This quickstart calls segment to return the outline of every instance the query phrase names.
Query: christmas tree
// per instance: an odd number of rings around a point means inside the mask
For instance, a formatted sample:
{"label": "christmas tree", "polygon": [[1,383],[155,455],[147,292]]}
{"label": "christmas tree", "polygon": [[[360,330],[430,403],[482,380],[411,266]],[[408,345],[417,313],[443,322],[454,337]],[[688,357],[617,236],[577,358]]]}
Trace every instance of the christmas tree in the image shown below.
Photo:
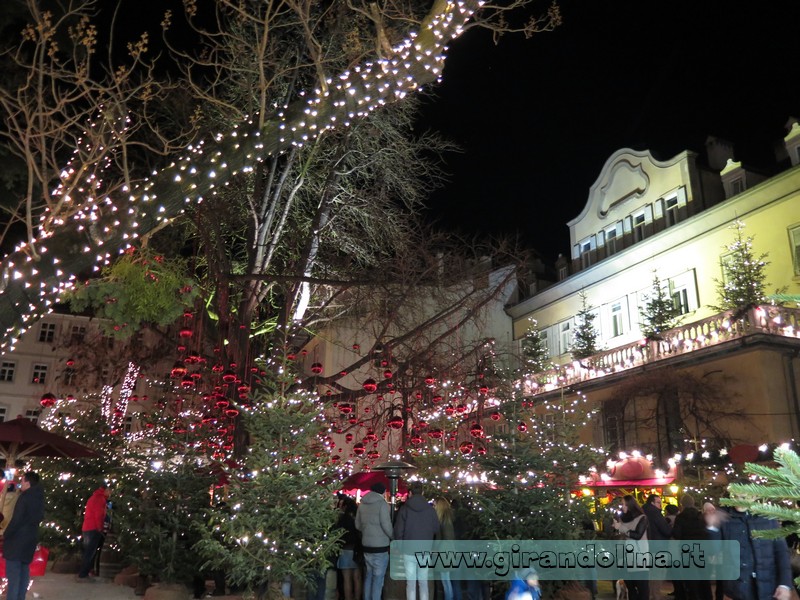
{"label": "christmas tree", "polygon": [[592,312],[593,307],[589,305],[586,294],[582,291],[579,296],[581,300],[581,309],[576,316],[576,327],[573,337],[573,343],[571,347],[571,352],[573,359],[578,360],[590,357],[598,351],[597,344],[598,333],[594,326],[594,321],[597,315]]}
{"label": "christmas tree", "polygon": [[[754,536],[770,539],[784,538],[792,534],[800,534],[800,510],[797,505],[800,500],[800,455],[786,447],[779,447],[775,449],[773,458],[777,466],[771,466],[752,463],[747,463],[744,470],[746,474],[759,478],[760,483],[751,483],[729,484],[730,498],[722,499],[721,504],[729,506],[745,506],[749,512],[772,519],[781,524],[780,528],[752,532]],[[800,586],[800,576],[794,582]]]}
{"label": "christmas tree", "polygon": [[255,592],[261,599],[286,580],[308,584],[326,569],[337,552],[338,534],[332,529],[338,516],[335,509],[336,476],[323,443],[323,424],[317,400],[307,393],[281,391],[255,395],[252,407],[241,412],[242,423],[249,435],[248,449],[240,464],[226,470],[229,482],[226,502],[217,506],[212,518],[213,527],[206,530],[197,548],[209,567],[224,570],[230,582]]}
{"label": "christmas tree", "polygon": [[724,279],[716,280],[719,305],[711,307],[716,310],[723,311],[733,310],[737,318],[751,308],[768,302],[766,292],[767,283],[766,279],[767,253],[756,256],[753,245],[753,237],[744,235],[745,224],[737,220],[732,227],[735,231],[735,238],[733,242],[724,247],[729,251],[723,258]]}
{"label": "christmas tree", "polygon": [[526,374],[534,374],[543,372],[548,368],[550,363],[548,350],[546,340],[537,326],[537,322],[533,321],[531,328],[527,330],[521,341],[521,345],[523,369]]}
{"label": "christmas tree", "polygon": [[681,319],[679,311],[669,296],[665,291],[658,276],[654,274],[651,293],[643,307],[640,308],[640,328],[646,339],[658,341],[662,339],[662,333],[677,326]]}

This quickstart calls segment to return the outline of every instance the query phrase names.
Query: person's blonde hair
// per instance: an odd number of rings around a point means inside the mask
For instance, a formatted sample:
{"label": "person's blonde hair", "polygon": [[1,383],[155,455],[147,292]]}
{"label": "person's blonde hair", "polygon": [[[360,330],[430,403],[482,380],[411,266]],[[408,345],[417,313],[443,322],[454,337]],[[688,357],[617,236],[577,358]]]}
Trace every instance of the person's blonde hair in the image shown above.
{"label": "person's blonde hair", "polygon": [[452,523],[453,519],[452,514],[452,510],[450,502],[445,497],[437,497],[434,502],[434,508],[440,523]]}

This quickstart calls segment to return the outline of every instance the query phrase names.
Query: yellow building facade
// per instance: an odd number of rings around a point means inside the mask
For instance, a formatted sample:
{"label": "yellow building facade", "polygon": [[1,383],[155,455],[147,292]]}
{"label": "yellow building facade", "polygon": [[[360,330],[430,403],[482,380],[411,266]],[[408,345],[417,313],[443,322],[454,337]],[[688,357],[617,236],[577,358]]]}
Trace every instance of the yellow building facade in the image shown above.
{"label": "yellow building facade", "polygon": [[[729,244],[734,241],[736,221],[744,222],[744,236],[752,237],[755,255],[767,254],[767,292],[800,295],[800,127],[793,121],[783,142],[783,170],[771,176],[751,171],[732,159],[732,148],[724,141],[708,138],[708,166],[693,152],[684,152],[667,161],[658,161],[648,152],[621,149],[609,158],[593,186],[583,211],[569,223],[571,256],[560,264],[559,281],[509,308],[516,340],[535,326],[545,338],[549,356],[557,368],[530,381],[527,393],[542,400],[553,397],[566,388],[583,391],[600,410],[587,439],[612,449],[637,448],[661,459],[686,451],[800,439],[800,342],[797,303],[755,309],[742,316],[720,313],[715,307]],[[681,315],[680,324],[657,343],[643,340],[641,311],[653,294],[655,276]],[[570,351],[583,296],[595,317],[598,353],[587,360],[573,361]]]}

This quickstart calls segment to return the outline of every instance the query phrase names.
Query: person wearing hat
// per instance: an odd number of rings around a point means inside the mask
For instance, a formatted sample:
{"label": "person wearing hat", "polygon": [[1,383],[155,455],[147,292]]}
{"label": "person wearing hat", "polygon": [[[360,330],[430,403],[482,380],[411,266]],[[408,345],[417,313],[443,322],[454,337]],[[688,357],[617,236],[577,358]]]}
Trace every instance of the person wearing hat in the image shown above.
{"label": "person wearing hat", "polygon": [[364,584],[364,600],[381,600],[385,575],[389,561],[389,548],[392,538],[392,525],[389,506],[386,501],[384,496],[386,489],[385,485],[379,482],[374,484],[363,498],[356,514],[355,524],[357,529],[361,532],[361,539],[362,549],[366,566],[366,576]]}

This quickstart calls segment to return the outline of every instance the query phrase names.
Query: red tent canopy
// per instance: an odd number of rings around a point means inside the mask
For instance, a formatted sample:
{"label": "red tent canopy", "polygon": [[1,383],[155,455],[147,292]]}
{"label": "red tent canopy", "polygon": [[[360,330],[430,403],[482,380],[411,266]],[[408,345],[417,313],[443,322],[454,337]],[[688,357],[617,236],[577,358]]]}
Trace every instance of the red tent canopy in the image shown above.
{"label": "red tent canopy", "polygon": [[80,458],[100,456],[94,450],[54,433],[42,429],[29,419],[22,417],[0,423],[0,454],[5,458],[8,465],[13,465],[14,461],[27,456]]}
{"label": "red tent canopy", "polygon": [[[390,490],[390,483],[385,473],[381,471],[365,471],[352,474],[341,483],[341,492],[348,494],[353,494],[359,490],[363,493],[370,491],[371,486],[377,483],[381,483],[385,486],[387,491]],[[398,495],[406,495],[408,491],[405,481],[399,478],[398,483]]]}

